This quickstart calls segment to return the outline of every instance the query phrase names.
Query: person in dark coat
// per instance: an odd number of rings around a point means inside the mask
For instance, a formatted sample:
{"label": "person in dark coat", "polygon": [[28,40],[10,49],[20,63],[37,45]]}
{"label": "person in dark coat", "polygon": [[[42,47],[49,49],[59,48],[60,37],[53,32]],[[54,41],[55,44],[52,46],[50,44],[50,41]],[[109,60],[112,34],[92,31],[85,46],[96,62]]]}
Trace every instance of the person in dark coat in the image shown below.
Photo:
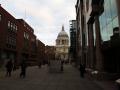
{"label": "person in dark coat", "polygon": [[41,68],[41,64],[42,65],[40,61],[38,67]]}
{"label": "person in dark coat", "polygon": [[27,66],[25,61],[24,60],[21,64],[21,69],[20,78],[25,78],[26,76],[26,68]]}
{"label": "person in dark coat", "polygon": [[80,64],[80,75],[83,79],[84,78],[85,70],[85,65]]}
{"label": "person in dark coat", "polygon": [[63,65],[64,61],[62,59],[61,64],[61,71],[63,71]]}
{"label": "person in dark coat", "polygon": [[16,71],[17,68],[16,67],[15,61],[13,64],[13,71]]}
{"label": "person in dark coat", "polygon": [[6,66],[6,76],[9,76],[10,78],[13,67],[13,65],[12,60],[9,60],[6,64],[5,68]]}

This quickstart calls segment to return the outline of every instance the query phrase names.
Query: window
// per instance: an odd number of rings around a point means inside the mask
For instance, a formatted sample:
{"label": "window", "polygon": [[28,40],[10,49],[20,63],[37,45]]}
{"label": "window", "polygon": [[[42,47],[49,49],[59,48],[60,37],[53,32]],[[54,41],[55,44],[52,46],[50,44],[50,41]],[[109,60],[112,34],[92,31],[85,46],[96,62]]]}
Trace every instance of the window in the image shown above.
{"label": "window", "polygon": [[58,44],[60,44],[60,40],[58,40]]}
{"label": "window", "polygon": [[[111,2],[111,8],[110,6],[112,18],[113,20],[117,15],[117,8],[116,1],[114,0],[109,0],[110,4]],[[113,9],[113,7],[114,7],[114,8]]]}
{"label": "window", "polygon": [[29,33],[28,35],[25,31],[24,33],[24,37],[25,39],[29,39]]}
{"label": "window", "polygon": [[25,21],[24,23],[24,27],[26,27]]}
{"label": "window", "polygon": [[120,26],[119,25],[118,20],[118,16],[114,18],[112,24],[113,22],[113,28],[116,27]]}
{"label": "window", "polygon": [[13,24],[13,29],[15,32],[15,24]]}
{"label": "window", "polygon": [[18,30],[17,26],[15,26],[16,32]]}
{"label": "window", "polygon": [[11,31],[13,28],[13,23],[11,23]]}
{"label": "window", "polygon": [[29,35],[27,34],[26,33],[26,38],[29,39]]}
{"label": "window", "polygon": [[10,21],[8,21],[8,28],[10,28]]}
{"label": "window", "polygon": [[110,0],[106,0],[105,5],[105,12],[107,24],[109,24],[109,23],[111,20],[111,11],[110,7],[111,9]]}
{"label": "window", "polygon": [[0,22],[2,19],[2,15],[0,13]]}
{"label": "window", "polygon": [[66,41],[62,40],[62,44],[65,44],[65,42]]}
{"label": "window", "polygon": [[65,47],[64,49],[64,53],[66,51]]}
{"label": "window", "polygon": [[104,8],[104,12],[100,17],[100,23],[101,33],[103,41],[111,40],[110,39],[110,38],[113,34],[113,29],[114,27],[118,27],[119,26],[118,21],[118,17],[117,10],[116,6],[117,8],[116,1],[114,0],[105,0]]}
{"label": "window", "polygon": [[30,40],[33,42],[35,42],[35,39],[33,38]]}
{"label": "window", "polygon": [[6,38],[6,42],[8,45],[9,41],[9,37]]}
{"label": "window", "polygon": [[24,38],[26,38],[26,33],[24,31]]}

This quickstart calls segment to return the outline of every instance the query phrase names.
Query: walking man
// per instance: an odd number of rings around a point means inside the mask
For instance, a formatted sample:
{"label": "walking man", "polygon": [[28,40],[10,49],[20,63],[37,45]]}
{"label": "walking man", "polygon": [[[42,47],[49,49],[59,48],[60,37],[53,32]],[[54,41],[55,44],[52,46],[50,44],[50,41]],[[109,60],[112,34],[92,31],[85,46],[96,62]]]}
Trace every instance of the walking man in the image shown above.
{"label": "walking man", "polygon": [[25,61],[24,60],[21,64],[21,69],[20,78],[25,78],[26,76],[26,68],[27,66]]}
{"label": "walking man", "polygon": [[80,75],[83,79],[84,77],[85,69],[85,65],[80,64]]}
{"label": "walking man", "polygon": [[6,76],[9,76],[10,78],[11,74],[13,68],[13,65],[12,60],[9,60],[6,64]]}
{"label": "walking man", "polygon": [[63,65],[64,61],[62,59],[61,64],[61,70],[63,73]]}
{"label": "walking man", "polygon": [[41,64],[42,65],[40,61],[38,67],[41,68]]}

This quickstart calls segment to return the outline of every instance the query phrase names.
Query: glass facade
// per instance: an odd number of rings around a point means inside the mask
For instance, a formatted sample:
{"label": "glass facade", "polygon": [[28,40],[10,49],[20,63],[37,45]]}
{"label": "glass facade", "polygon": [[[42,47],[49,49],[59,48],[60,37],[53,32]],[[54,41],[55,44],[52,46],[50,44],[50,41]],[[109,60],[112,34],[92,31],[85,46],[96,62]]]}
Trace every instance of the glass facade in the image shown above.
{"label": "glass facade", "polygon": [[103,41],[105,41],[110,40],[110,36],[114,35],[113,34],[113,29],[114,27],[118,27],[119,26],[118,21],[118,17],[117,10],[116,6],[117,8],[116,4],[116,0],[104,0],[104,12],[100,17],[100,21],[101,35]]}

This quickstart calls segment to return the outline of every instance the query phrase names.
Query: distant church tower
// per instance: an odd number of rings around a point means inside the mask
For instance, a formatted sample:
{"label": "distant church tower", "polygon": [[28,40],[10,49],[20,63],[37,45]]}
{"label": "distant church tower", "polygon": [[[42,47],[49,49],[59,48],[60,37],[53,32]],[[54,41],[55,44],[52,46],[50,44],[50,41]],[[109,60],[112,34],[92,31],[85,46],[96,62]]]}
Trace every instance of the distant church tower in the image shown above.
{"label": "distant church tower", "polygon": [[61,31],[58,35],[56,41],[56,45],[55,58],[58,60],[64,60],[66,62],[68,59],[69,45],[69,38],[67,33],[65,32],[64,27],[65,26],[62,26],[62,30]]}

